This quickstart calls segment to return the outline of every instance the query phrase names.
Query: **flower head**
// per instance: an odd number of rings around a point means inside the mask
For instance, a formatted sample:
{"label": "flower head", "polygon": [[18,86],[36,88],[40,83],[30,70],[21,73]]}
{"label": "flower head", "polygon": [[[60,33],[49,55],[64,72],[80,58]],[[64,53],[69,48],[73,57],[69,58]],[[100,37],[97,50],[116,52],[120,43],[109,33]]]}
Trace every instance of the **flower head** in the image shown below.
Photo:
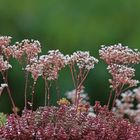
{"label": "flower head", "polygon": [[83,52],[85,51],[76,51],[78,52],[74,52],[71,56],[67,55],[66,56],[67,64],[76,64],[77,65],[79,69],[85,69],[89,70],[94,68],[95,63],[98,63],[98,60],[92,56],[91,57],[88,51]]}
{"label": "flower head", "polygon": [[3,48],[9,45],[11,41],[11,37],[9,36],[0,36],[0,48],[3,47]]}
{"label": "flower head", "polygon": [[3,54],[4,54],[4,55],[7,59],[11,58],[9,57],[12,56],[13,51],[12,50],[10,46],[9,46],[11,41],[11,37],[9,36],[1,36],[0,39],[0,53]]}
{"label": "flower head", "polygon": [[43,75],[41,75],[45,78],[46,76],[47,80],[56,80],[58,77],[58,73],[64,66],[65,68],[65,64],[64,55],[58,50],[52,50],[50,51],[49,51],[47,55],[43,55],[39,57],[39,63],[43,65],[43,70],[42,68],[43,72]]}
{"label": "flower head", "polygon": [[40,54],[41,50],[41,46],[39,41],[35,40],[30,40],[26,39],[21,42],[22,43],[17,42],[16,45],[13,46],[14,52],[13,57],[14,57],[19,60],[21,59],[24,54],[26,54],[28,61],[31,61],[29,60],[37,56],[39,52]]}
{"label": "flower head", "polygon": [[122,46],[122,44],[116,44],[118,45],[105,46],[103,45],[101,49],[99,51],[100,58],[104,60],[107,64],[114,64],[112,63],[119,64],[131,64],[140,63],[140,52],[137,50],[136,49],[134,50],[131,49],[126,46]]}
{"label": "flower head", "polygon": [[31,65],[27,65],[25,69],[27,71],[31,72],[32,76],[35,81],[37,81],[38,77],[41,76],[42,76],[43,70],[42,72],[43,68],[43,65],[37,62],[32,63]]}
{"label": "flower head", "polygon": [[7,70],[10,68],[12,68],[12,67],[9,63],[8,61],[4,61],[3,57],[4,56],[0,55],[0,72]]}
{"label": "flower head", "polygon": [[108,69],[110,74],[112,75],[112,79],[109,80],[109,81],[111,84],[113,89],[115,89],[120,86],[123,85],[129,85],[131,87],[135,86],[140,82],[137,80],[132,79],[135,75],[135,69],[130,67],[124,66],[125,65],[111,64],[113,65],[109,65],[107,69]]}

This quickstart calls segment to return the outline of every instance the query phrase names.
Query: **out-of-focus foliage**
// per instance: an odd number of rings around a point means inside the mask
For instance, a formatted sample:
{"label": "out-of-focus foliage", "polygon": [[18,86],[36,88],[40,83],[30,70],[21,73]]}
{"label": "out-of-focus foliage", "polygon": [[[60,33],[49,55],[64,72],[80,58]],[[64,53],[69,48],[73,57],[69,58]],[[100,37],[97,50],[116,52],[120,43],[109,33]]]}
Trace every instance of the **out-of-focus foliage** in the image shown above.
{"label": "out-of-focus foliage", "polygon": [[4,125],[5,125],[6,121],[7,121],[7,117],[4,113],[0,113],[0,127]]}
{"label": "out-of-focus foliage", "polygon": [[[64,54],[71,53],[77,50],[88,50],[93,55],[99,59],[98,50],[102,44],[108,45],[115,44],[119,42],[132,48],[140,48],[140,0],[131,1],[133,0],[116,0],[118,1],[108,0],[104,1],[98,0],[76,0],[78,1],[70,0],[63,1],[61,0],[25,0],[21,1],[17,0],[0,0],[0,35],[9,35],[13,37],[13,42],[21,40],[25,38],[29,38],[37,39],[41,42],[42,46],[43,54],[45,54],[48,50],[53,49],[60,49]],[[106,67],[101,60],[97,66],[96,64],[95,70],[91,72],[85,84],[86,86],[86,90],[89,94],[92,105],[94,100],[101,100],[102,103],[106,103],[107,101],[109,89],[108,84],[108,80],[109,76],[107,73]],[[12,88],[12,92],[18,106],[23,107],[24,80],[23,71],[19,71],[23,68],[16,61],[12,61],[13,66],[13,71],[11,71],[9,77],[10,85]],[[63,95],[65,91],[70,90],[73,88],[70,75],[66,71],[62,71],[60,75],[59,84]],[[41,88],[44,83],[40,80],[37,86],[36,91],[36,99],[37,105],[42,105],[44,89]],[[5,92],[0,99],[0,111],[6,112],[10,106],[10,103]],[[137,73],[137,79],[140,79],[140,73],[138,72],[140,68],[138,65],[136,75]],[[52,95],[55,99],[55,89],[54,91],[54,95]]]}

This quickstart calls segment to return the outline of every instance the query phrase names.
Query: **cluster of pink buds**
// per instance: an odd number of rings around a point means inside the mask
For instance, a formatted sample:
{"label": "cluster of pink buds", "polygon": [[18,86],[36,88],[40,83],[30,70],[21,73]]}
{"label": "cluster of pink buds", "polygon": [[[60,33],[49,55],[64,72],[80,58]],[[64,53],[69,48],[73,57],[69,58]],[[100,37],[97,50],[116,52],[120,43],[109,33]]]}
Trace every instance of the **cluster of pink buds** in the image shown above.
{"label": "cluster of pink buds", "polygon": [[4,55],[7,59],[7,60],[11,57],[13,57],[17,59],[17,60],[21,60],[24,54],[25,55],[27,56],[28,63],[30,63],[30,60],[37,56],[39,52],[40,54],[41,50],[41,46],[39,42],[40,41],[34,40],[30,40],[26,39],[20,42],[21,43],[17,42],[16,43],[15,45],[10,45],[11,39],[11,37],[7,36],[4,36],[0,37],[0,53],[3,54],[4,54]]}
{"label": "cluster of pink buds", "polygon": [[13,68],[12,67],[9,63],[8,61],[4,60],[3,55],[0,55],[0,72],[2,72],[8,70],[9,68]]}
{"label": "cluster of pink buds", "polygon": [[58,79],[58,73],[64,66],[65,68],[65,59],[63,54],[58,50],[50,50],[47,55],[40,56],[39,61],[39,63],[43,64],[43,77],[46,77],[48,81],[49,80],[54,80]]}
{"label": "cluster of pink buds", "polygon": [[13,57],[19,60],[21,60],[22,56],[25,54],[27,57],[28,62],[29,60],[28,64],[30,61],[31,60],[38,55],[39,52],[40,54],[41,50],[41,46],[39,41],[35,40],[30,40],[26,39],[21,42],[22,43],[17,42],[15,43],[17,44],[12,47],[14,51],[13,52]]}
{"label": "cluster of pink buds", "polygon": [[89,70],[94,68],[95,63],[98,63],[98,60],[92,56],[91,57],[88,51],[76,51],[78,52],[74,52],[71,56],[67,55],[66,58],[67,65],[68,64],[73,64],[71,65],[76,64],[77,65],[79,69],[85,69]]}
{"label": "cluster of pink buds", "polygon": [[0,36],[0,48],[3,48],[9,45],[11,41],[11,37],[9,36]]}
{"label": "cluster of pink buds", "polygon": [[131,50],[133,49],[128,48],[128,46],[122,46],[122,44],[118,44],[116,45],[106,46],[102,45],[102,47],[99,51],[100,58],[104,60],[108,65],[115,63],[116,64],[133,64],[140,63],[140,53],[137,49]]}
{"label": "cluster of pink buds", "polygon": [[41,76],[44,78],[46,78],[48,80],[56,80],[58,78],[58,74],[59,70],[60,70],[65,66],[65,62],[64,55],[58,50],[53,50],[49,51],[47,55],[44,55],[40,56],[38,60],[36,58],[31,65],[27,65],[26,68],[26,70],[31,72],[34,80],[37,80],[38,77]]}
{"label": "cluster of pink buds", "polygon": [[91,56],[90,56],[89,52],[81,52],[83,51],[74,52],[73,55],[69,56],[69,55],[64,56],[59,50],[50,50],[47,55],[44,55],[40,56],[38,60],[36,59],[37,60],[30,59],[34,61],[33,62],[31,65],[27,65],[26,70],[31,72],[33,76],[33,78],[37,77],[41,75],[48,80],[56,80],[58,77],[58,72],[66,65],[72,64],[76,64],[79,68],[80,69],[84,69],[89,70],[94,68],[94,64],[98,62],[99,61],[95,58]]}
{"label": "cluster of pink buds", "polygon": [[110,83],[112,88],[115,90],[117,88],[122,86],[123,85],[128,85],[130,87],[136,86],[139,82],[140,81],[136,80],[131,79],[135,76],[135,69],[131,67],[123,66],[125,65],[111,64],[113,65],[109,65],[107,69],[108,69],[110,74],[112,75],[112,79],[109,80]]}
{"label": "cluster of pink buds", "polygon": [[26,71],[31,72],[32,76],[35,82],[36,80],[37,82],[38,77],[43,75],[42,74],[43,65],[38,63],[39,62],[35,62],[30,65],[27,65],[25,69]]}
{"label": "cluster of pink buds", "polygon": [[12,56],[13,50],[12,52],[11,46],[9,46],[12,38],[9,36],[1,36],[0,39],[0,53],[3,54],[4,54],[4,55],[7,59],[11,58],[9,57]]}

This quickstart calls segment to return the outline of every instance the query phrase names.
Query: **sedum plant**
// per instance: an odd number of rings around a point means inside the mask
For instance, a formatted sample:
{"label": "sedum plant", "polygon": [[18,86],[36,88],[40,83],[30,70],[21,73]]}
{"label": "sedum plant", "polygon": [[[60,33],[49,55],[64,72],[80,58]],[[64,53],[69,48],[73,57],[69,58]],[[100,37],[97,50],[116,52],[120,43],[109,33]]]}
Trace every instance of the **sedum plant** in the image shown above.
{"label": "sedum plant", "polygon": [[[13,45],[10,44],[12,38],[7,36],[2,36],[0,39],[0,71],[3,78],[3,82],[0,88],[0,96],[2,93],[5,87],[10,99],[13,113],[8,115],[0,114],[0,139],[5,140],[77,140],[140,140],[140,121],[139,119],[140,115],[139,111],[140,97],[140,90],[138,88],[133,91],[126,91],[128,88],[136,86],[140,81],[134,79],[135,74],[135,70],[131,65],[140,63],[140,52],[137,50],[133,50],[120,44],[111,46],[103,46],[99,51],[100,58],[106,62],[108,66],[107,68],[112,77],[109,81],[111,89],[109,99],[107,105],[101,106],[99,101],[96,101],[94,106],[91,106],[88,100],[88,96],[84,90],[84,83],[91,69],[93,69],[98,60],[92,56],[91,56],[89,52],[77,51],[70,55],[64,55],[58,50],[50,50],[46,55],[39,55],[41,48],[39,41],[33,40],[24,40],[20,42],[17,42]],[[21,115],[18,114],[18,110],[13,99],[8,80],[8,72],[12,67],[9,61],[12,58],[16,59],[23,66],[25,74],[24,108]],[[62,97],[58,94],[57,106],[51,106],[50,101],[52,84],[58,80],[59,73],[64,67],[68,67],[73,81],[74,90],[66,92],[66,98]],[[43,78],[44,84],[44,107],[39,107],[34,111],[34,103],[35,87],[39,77]],[[28,98],[28,92],[30,75],[32,76],[33,82],[30,102]]]}

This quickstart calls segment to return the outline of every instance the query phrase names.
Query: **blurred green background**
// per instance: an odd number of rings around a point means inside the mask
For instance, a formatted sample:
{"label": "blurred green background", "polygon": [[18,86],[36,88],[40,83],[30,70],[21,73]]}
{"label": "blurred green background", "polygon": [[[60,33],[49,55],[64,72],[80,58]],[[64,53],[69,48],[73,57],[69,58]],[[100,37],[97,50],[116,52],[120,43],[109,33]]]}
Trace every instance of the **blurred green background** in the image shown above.
{"label": "blurred green background", "polygon": [[[44,55],[48,50],[53,49],[58,49],[65,54],[73,52],[77,50],[88,50],[91,54],[97,58],[99,58],[98,53],[101,44],[109,45],[117,43],[122,43],[123,45],[127,45],[131,48],[140,48],[140,0],[119,0],[115,1],[111,0],[66,0],[25,0],[21,1],[17,0],[0,0],[0,35],[8,35],[13,37],[13,43],[16,41],[20,41],[25,38],[32,39],[36,39],[40,41],[42,46],[42,51]],[[95,100],[100,100],[102,104],[106,104],[107,102],[109,90],[108,79],[110,77],[107,72],[106,66],[101,59],[99,63],[90,73],[85,84],[85,89],[87,93],[89,93],[91,105],[92,103],[93,105]],[[12,61],[13,66],[12,71],[10,70],[9,80],[12,91],[12,95],[15,101],[17,106],[22,110],[24,103],[23,96],[24,90],[24,77],[22,69],[21,71],[22,66],[19,65],[18,62]],[[63,70],[60,74],[59,83],[62,95],[67,91],[73,89],[72,81],[68,70]],[[40,79],[37,85],[35,98],[36,106],[43,105],[44,99],[43,101],[44,95],[43,83]],[[10,104],[8,96],[5,91],[0,98],[0,113],[1,111],[5,112],[10,111]],[[52,104],[54,104],[56,97],[56,93],[53,86],[51,95],[53,99]],[[140,81],[140,65],[136,67],[136,76]]]}

